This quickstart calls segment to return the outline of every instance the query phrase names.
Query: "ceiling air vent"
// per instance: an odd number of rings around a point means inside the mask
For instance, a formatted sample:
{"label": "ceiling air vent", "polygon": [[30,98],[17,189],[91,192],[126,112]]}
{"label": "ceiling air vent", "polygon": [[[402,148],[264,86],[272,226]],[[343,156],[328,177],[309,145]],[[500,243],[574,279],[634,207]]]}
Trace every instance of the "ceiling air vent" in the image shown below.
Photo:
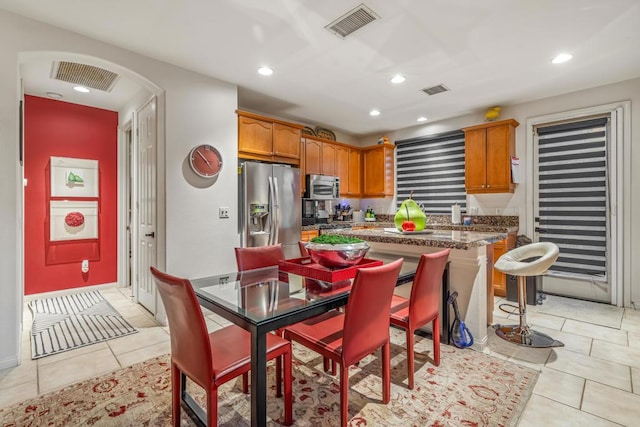
{"label": "ceiling air vent", "polygon": [[362,3],[358,6],[324,27],[328,30],[342,38],[344,38],[370,23],[381,18],[369,8]]}
{"label": "ceiling air vent", "polygon": [[112,72],[98,67],[82,64],[62,61],[55,63],[52,72],[52,78],[63,81],[103,91],[110,92],[119,76]]}
{"label": "ceiling air vent", "polygon": [[431,96],[437,94],[451,90],[448,88],[443,84],[439,84],[439,85],[428,88],[422,89],[422,91]]}

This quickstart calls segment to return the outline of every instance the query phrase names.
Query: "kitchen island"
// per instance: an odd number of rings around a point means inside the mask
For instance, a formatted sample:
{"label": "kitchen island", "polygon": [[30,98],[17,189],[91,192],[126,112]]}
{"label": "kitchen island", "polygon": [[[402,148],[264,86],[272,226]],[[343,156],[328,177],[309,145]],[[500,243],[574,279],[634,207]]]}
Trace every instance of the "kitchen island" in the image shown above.
{"label": "kitchen island", "polygon": [[487,325],[492,323],[493,299],[493,290],[491,282],[491,276],[493,268],[493,243],[502,240],[507,236],[507,232],[480,232],[453,230],[426,230],[428,234],[403,234],[382,228],[352,230],[346,229],[323,230],[323,232],[359,238],[365,240],[371,247],[368,257],[380,259],[391,259],[402,257],[413,262],[423,253],[432,253],[450,247],[450,290],[458,292],[458,302],[461,314],[474,338],[474,349],[483,350],[487,343]]}

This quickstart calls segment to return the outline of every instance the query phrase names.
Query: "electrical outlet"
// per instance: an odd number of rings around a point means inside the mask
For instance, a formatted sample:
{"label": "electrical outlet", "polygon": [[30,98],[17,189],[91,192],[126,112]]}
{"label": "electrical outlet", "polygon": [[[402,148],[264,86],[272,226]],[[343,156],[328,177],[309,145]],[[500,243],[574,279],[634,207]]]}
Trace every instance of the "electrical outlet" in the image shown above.
{"label": "electrical outlet", "polygon": [[472,215],[477,215],[478,213],[478,208],[476,207],[470,207],[470,212],[468,212]]}
{"label": "electrical outlet", "polygon": [[502,215],[503,211],[501,208],[496,208],[496,215]]}
{"label": "electrical outlet", "polygon": [[229,208],[227,207],[220,207],[219,210],[219,218],[229,218]]}

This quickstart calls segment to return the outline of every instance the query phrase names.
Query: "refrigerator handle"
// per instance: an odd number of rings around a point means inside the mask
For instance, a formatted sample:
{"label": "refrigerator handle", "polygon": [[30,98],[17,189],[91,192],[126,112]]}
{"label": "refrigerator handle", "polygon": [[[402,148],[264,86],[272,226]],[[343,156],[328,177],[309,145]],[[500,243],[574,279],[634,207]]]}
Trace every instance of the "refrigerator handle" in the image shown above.
{"label": "refrigerator handle", "polygon": [[272,175],[268,177],[269,185],[270,212],[269,215],[269,234],[268,245],[274,244],[273,239],[274,241],[274,234],[275,220],[274,218],[276,214],[275,201],[275,196],[273,179]]}
{"label": "refrigerator handle", "polygon": [[275,199],[273,208],[274,212],[274,231],[272,232],[273,238],[273,244],[277,244],[279,240],[280,218],[280,207],[278,183],[277,177],[274,177],[274,193]]}

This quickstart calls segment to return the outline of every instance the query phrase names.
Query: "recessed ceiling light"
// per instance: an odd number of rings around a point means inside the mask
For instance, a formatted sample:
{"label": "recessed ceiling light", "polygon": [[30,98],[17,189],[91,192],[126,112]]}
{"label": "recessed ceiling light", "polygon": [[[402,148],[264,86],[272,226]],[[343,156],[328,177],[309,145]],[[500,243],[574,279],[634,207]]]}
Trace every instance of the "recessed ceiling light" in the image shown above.
{"label": "recessed ceiling light", "polygon": [[90,92],[91,91],[87,88],[83,86],[74,86],[73,89],[79,92],[86,93]]}
{"label": "recessed ceiling light", "polygon": [[372,116],[379,116],[381,114],[379,110],[374,110],[376,109],[372,110],[371,110],[369,114]]}
{"label": "recessed ceiling light", "polygon": [[55,92],[46,92],[46,95],[51,98],[54,99],[62,99],[63,97],[63,95],[59,93]]}
{"label": "recessed ceiling light", "polygon": [[419,117],[417,119],[418,122],[422,122],[427,121],[427,118],[423,116]]}
{"label": "recessed ceiling light", "polygon": [[562,53],[558,55],[552,60],[553,65],[554,64],[558,64],[563,63],[572,59],[572,54]]}
{"label": "recessed ceiling light", "polygon": [[402,75],[398,74],[395,74],[390,80],[390,82],[396,84],[403,83],[406,79],[406,77]]}
{"label": "recessed ceiling light", "polygon": [[268,76],[273,74],[273,70],[269,67],[265,66],[263,66],[258,69],[258,73],[264,76]]}

